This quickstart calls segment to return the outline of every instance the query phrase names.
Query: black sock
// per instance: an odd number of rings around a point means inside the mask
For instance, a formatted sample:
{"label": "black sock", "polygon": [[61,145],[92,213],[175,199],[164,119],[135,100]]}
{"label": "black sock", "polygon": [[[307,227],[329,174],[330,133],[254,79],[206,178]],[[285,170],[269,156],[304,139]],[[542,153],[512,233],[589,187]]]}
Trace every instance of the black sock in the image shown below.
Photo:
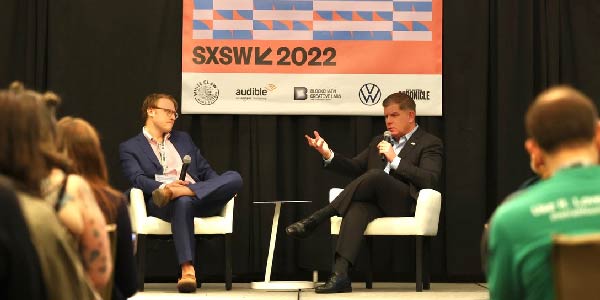
{"label": "black sock", "polygon": [[341,275],[347,275],[349,267],[350,267],[350,262],[346,259],[340,255],[336,254],[335,258],[334,271],[336,274]]}

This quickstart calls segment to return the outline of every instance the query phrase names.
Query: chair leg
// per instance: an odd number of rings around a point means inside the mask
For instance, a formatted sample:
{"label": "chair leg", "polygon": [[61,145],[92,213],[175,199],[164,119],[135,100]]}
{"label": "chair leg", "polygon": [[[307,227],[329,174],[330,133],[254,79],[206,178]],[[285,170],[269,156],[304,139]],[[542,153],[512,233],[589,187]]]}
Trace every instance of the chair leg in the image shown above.
{"label": "chair leg", "polygon": [[232,288],[232,268],[231,247],[231,234],[225,234],[224,238],[225,240],[225,284],[226,290],[231,290]]}
{"label": "chair leg", "polygon": [[368,289],[372,289],[373,278],[372,265],[373,242],[373,237],[371,236],[365,236],[365,238],[367,246],[367,254],[367,264],[365,272],[365,280],[366,288]]}
{"label": "chair leg", "polygon": [[423,268],[423,289],[428,290],[430,290],[430,283],[431,261],[431,237],[424,237],[423,252],[424,263]]}
{"label": "chair leg", "polygon": [[192,264],[194,268],[195,271],[196,269],[196,286],[197,288],[201,288],[202,282],[200,276],[199,256],[199,248],[201,247],[198,247],[199,243],[201,242],[198,235],[193,235],[196,240],[196,245],[197,245],[195,249],[194,256]]}
{"label": "chair leg", "polygon": [[136,262],[137,264],[137,281],[138,291],[144,291],[144,278],[145,274],[146,250],[146,235],[142,234],[137,234],[136,238],[137,238]]}
{"label": "chair leg", "polygon": [[422,282],[423,276],[422,272],[423,258],[423,236],[415,236],[416,246],[416,291],[418,292],[422,292],[423,286]]}

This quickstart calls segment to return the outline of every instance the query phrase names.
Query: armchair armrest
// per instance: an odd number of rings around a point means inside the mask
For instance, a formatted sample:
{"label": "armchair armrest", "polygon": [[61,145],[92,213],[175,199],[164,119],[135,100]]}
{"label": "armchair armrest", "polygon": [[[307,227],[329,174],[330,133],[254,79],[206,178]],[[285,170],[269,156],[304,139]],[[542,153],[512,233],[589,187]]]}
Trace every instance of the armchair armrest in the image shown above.
{"label": "armchair armrest", "polygon": [[415,213],[415,218],[417,226],[421,230],[420,234],[425,235],[436,235],[438,230],[439,217],[441,208],[441,195],[438,191],[431,189],[423,189],[419,191]]}
{"label": "armchair armrest", "polygon": [[234,205],[237,194],[231,198],[223,208],[220,214],[220,216],[225,218],[225,224],[227,224],[232,227],[227,229],[232,233]]}
{"label": "armchair armrest", "polygon": [[143,228],[143,224],[147,217],[146,206],[144,196],[142,190],[133,187],[130,191],[130,214],[132,226],[132,232],[137,233],[139,228]]}
{"label": "armchair armrest", "polygon": [[331,188],[329,192],[329,202],[331,202],[344,190],[341,188]]}

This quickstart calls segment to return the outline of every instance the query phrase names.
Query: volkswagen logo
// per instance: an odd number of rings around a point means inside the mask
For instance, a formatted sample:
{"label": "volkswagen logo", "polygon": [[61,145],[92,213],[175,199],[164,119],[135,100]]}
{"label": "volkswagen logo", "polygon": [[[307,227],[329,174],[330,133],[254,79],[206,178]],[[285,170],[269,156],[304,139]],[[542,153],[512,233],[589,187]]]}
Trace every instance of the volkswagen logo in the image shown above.
{"label": "volkswagen logo", "polygon": [[372,106],[378,103],[381,97],[381,92],[380,88],[376,85],[372,83],[367,83],[362,86],[359,91],[359,98],[364,105]]}

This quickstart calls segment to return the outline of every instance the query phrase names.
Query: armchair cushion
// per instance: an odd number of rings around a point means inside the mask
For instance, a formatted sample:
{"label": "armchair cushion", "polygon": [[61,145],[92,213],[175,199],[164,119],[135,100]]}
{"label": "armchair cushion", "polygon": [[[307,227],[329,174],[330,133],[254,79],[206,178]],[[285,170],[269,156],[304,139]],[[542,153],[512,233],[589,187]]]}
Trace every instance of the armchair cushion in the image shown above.
{"label": "armchair cushion", "polygon": [[[146,206],[143,193],[140,189],[132,188],[130,192],[130,212],[132,224],[132,232],[140,234],[157,235],[171,235],[171,224],[158,218],[147,215]],[[206,234],[221,234],[232,233],[233,229],[233,221],[234,199],[233,197],[224,207],[219,216],[198,218],[194,218],[195,235]]]}
{"label": "armchair cushion", "polygon": [[[419,193],[414,217],[384,217],[373,220],[367,227],[364,234],[367,235],[413,235],[436,236],[438,229],[439,216],[441,207],[441,194],[437,191],[430,189],[422,189]],[[331,217],[331,234],[339,234],[342,218],[340,217]],[[336,188],[330,189],[330,203],[343,189]]]}

